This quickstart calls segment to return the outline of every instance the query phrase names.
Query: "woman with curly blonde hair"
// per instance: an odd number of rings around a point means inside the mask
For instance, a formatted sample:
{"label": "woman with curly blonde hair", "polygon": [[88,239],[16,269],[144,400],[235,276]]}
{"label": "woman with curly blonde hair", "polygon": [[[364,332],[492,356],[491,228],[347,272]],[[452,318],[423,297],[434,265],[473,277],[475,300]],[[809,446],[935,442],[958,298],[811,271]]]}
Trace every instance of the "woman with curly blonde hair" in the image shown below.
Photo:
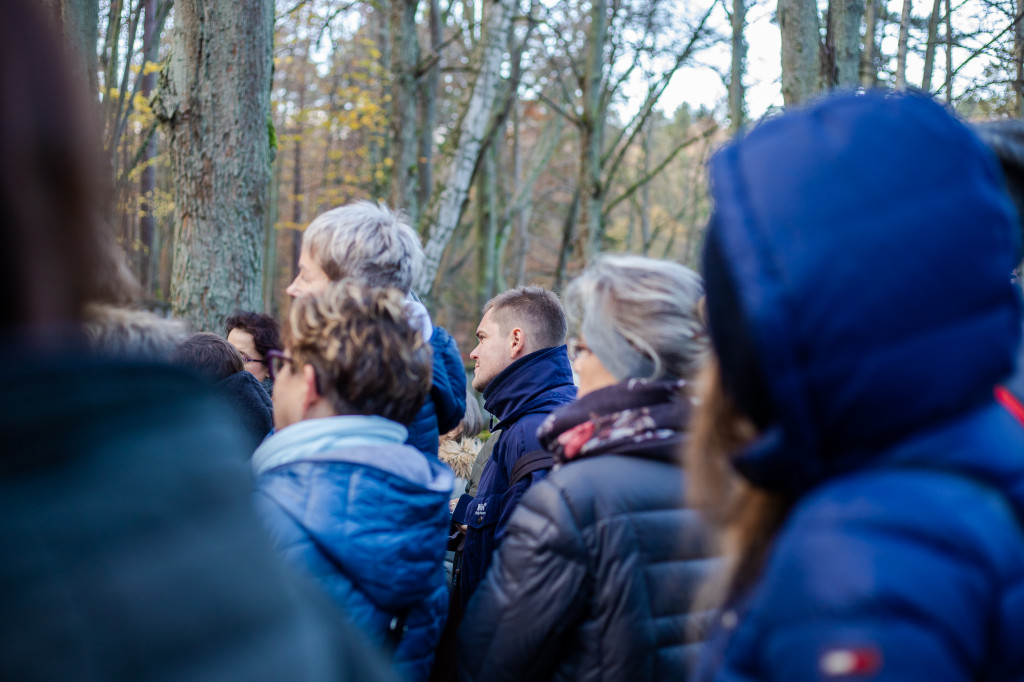
{"label": "woman with curly blonde hair", "polygon": [[286,351],[267,353],[275,383],[274,414],[276,430],[253,455],[252,466],[257,479],[257,503],[277,547],[291,561],[309,573],[361,629],[377,643],[395,648],[395,665],[405,679],[426,679],[446,612],[448,597],[442,566],[447,541],[448,503],[454,479],[448,467],[405,444],[407,426],[424,402],[431,384],[431,353],[419,332],[408,323],[403,295],[395,289],[372,289],[345,279],[316,296],[305,296],[294,301],[286,331]]}

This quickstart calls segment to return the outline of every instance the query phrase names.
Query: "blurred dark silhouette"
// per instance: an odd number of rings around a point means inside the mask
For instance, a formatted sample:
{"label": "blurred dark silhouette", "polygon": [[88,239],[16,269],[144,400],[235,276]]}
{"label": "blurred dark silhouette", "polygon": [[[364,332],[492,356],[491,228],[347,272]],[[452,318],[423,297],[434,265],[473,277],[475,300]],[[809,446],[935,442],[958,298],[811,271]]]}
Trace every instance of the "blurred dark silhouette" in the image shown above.
{"label": "blurred dark silhouette", "polygon": [[241,431],[222,403],[200,379],[169,365],[104,358],[88,351],[81,322],[86,302],[124,302],[133,292],[103,219],[108,195],[88,99],[70,78],[55,32],[34,4],[17,0],[0,2],[0,224],[2,301],[0,305],[0,431],[4,436],[0,465],[0,680],[100,680],[379,679],[386,676],[360,639],[326,603],[284,569],[273,554],[251,508],[251,487],[240,448]]}

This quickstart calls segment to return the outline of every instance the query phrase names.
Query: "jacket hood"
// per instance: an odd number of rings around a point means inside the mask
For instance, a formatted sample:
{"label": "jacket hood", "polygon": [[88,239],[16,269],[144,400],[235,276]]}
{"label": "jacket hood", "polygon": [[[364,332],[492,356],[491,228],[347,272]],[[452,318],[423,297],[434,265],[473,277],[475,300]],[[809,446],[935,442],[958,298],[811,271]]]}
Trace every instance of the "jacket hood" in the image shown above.
{"label": "jacket hood", "polygon": [[562,345],[537,351],[516,360],[495,377],[483,392],[484,408],[500,420],[491,430],[502,429],[506,425],[519,419],[522,415],[535,412],[548,412],[573,400],[576,394],[566,346]]}
{"label": "jacket hood", "polygon": [[404,444],[406,430],[401,425],[379,417],[343,416],[303,421],[287,427],[269,437],[253,456],[254,470],[268,476],[289,477],[294,484],[284,491],[277,487],[274,497],[287,513],[301,524],[316,545],[360,591],[385,610],[397,610],[416,604],[434,591],[446,548],[449,498],[454,484],[453,474],[445,465]]}
{"label": "jacket hood", "polygon": [[[838,471],[856,468],[913,435],[926,432],[992,403],[993,386],[1012,372],[1021,330],[1021,299],[1009,278],[1018,248],[1017,219],[995,159],[967,128],[926,96],[869,94],[838,96],[768,122],[716,154],[709,165],[715,210],[708,231],[705,265],[724,264],[726,286],[712,286],[712,280],[723,281],[722,273],[709,273],[707,297],[712,337],[726,376],[749,355],[764,386],[744,392],[768,403],[755,410],[764,421],[761,438],[734,461],[742,474],[761,487],[797,494]],[[741,328],[739,353],[724,336],[737,330],[720,311],[729,308]]]}

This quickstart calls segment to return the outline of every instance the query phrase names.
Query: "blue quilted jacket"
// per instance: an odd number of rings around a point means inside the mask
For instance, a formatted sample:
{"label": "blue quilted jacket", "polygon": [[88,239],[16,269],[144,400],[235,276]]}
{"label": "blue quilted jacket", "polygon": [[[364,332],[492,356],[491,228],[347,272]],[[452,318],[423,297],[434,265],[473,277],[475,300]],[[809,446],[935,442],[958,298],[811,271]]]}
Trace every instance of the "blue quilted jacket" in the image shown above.
{"label": "blue quilted jacket", "polygon": [[872,94],[839,96],[768,122],[714,156],[710,168],[716,210],[708,237],[728,265],[775,415],[773,423],[735,463],[742,474],[760,487],[790,495],[797,500],[775,539],[756,585],[733,598],[703,662],[700,678],[723,681],[856,679],[952,681],[1024,679],[1024,425],[995,397],[997,385],[1012,373],[1021,332],[1021,300],[1009,277],[1019,252],[1015,211],[1005,195],[999,166],[973,134],[928,98]]}
{"label": "blue quilted jacket", "polygon": [[395,651],[395,668],[408,680],[426,680],[447,611],[448,595],[442,564],[445,552],[449,519],[447,506],[454,479],[448,467],[404,444],[406,428],[380,417],[342,416],[301,421],[271,435],[253,455],[252,466],[257,479],[256,503],[277,549],[289,560],[312,576],[370,639],[381,646],[390,643],[387,632],[393,622],[405,622],[405,631]]}
{"label": "blue quilted jacket", "polygon": [[439,436],[453,430],[463,418],[466,407],[466,374],[464,365],[455,340],[444,328],[435,326],[429,342],[433,353],[431,390],[424,404],[408,428],[407,443],[424,453],[436,458],[438,454]]}

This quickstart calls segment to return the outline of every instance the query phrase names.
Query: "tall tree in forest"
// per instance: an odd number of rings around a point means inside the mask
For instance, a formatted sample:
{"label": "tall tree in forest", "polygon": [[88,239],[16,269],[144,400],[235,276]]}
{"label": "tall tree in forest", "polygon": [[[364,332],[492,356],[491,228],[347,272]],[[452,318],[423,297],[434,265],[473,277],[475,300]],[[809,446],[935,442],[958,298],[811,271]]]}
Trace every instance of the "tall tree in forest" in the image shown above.
{"label": "tall tree in forest", "polygon": [[865,0],[830,0],[826,14],[825,36],[823,41],[815,0],[779,0],[778,18],[782,40],[782,89],[784,101],[787,106],[803,103],[822,90],[828,90],[838,87],[856,87],[859,81],[861,48],[860,43],[860,27],[865,11]]}
{"label": "tall tree in forest", "polygon": [[941,12],[942,0],[934,0],[932,9],[929,20],[921,87],[924,92],[931,92],[932,88],[932,80],[934,71],[935,55],[938,45],[938,28]]}
{"label": "tall tree in forest", "polygon": [[188,320],[195,329],[219,329],[224,319],[234,308],[257,309],[262,308],[263,258],[262,234],[270,179],[268,131],[274,9],[272,0],[177,0],[170,63],[162,75],[158,113],[167,130],[175,189],[175,220],[171,293],[172,313]]}
{"label": "tall tree in forest", "polygon": [[88,84],[90,94],[97,93],[96,48],[98,33],[99,0],[40,0],[42,4],[48,8],[58,21],[64,34],[72,59],[72,65],[81,72],[81,76]]}
{"label": "tall tree in forest", "polygon": [[900,18],[897,58],[896,76],[895,87],[899,90],[905,90],[907,86],[906,73],[908,49],[909,47],[909,33],[911,18],[912,4],[912,0],[904,0]]}
{"label": "tall tree in forest", "polygon": [[477,74],[460,128],[457,132],[454,152],[447,168],[446,176],[434,207],[429,208],[425,223],[431,227],[424,246],[425,262],[415,289],[425,296],[430,293],[442,257],[461,218],[485,139],[488,134],[505,51],[508,45],[510,28],[515,4],[514,0],[487,0],[484,12],[484,26],[479,48],[481,54]]}
{"label": "tall tree in forest", "polygon": [[[143,169],[140,181],[140,238],[145,256],[140,272],[140,283],[147,294],[151,291],[155,264],[151,258],[155,244],[156,222],[154,207],[154,196],[156,188],[156,167],[154,161],[157,155],[157,144],[152,129],[146,138],[140,163]],[[141,94],[147,101],[152,95],[156,86],[156,72],[150,65],[157,61],[160,38],[158,30],[157,0],[144,0],[143,57]]]}
{"label": "tall tree in forest", "polygon": [[746,20],[747,0],[732,0],[732,11],[730,16],[732,37],[731,42],[731,63],[728,90],[730,121],[730,128],[734,134],[743,126],[745,117],[744,96],[745,94],[743,80],[745,74],[746,52],[746,46],[744,38],[744,31]]}

